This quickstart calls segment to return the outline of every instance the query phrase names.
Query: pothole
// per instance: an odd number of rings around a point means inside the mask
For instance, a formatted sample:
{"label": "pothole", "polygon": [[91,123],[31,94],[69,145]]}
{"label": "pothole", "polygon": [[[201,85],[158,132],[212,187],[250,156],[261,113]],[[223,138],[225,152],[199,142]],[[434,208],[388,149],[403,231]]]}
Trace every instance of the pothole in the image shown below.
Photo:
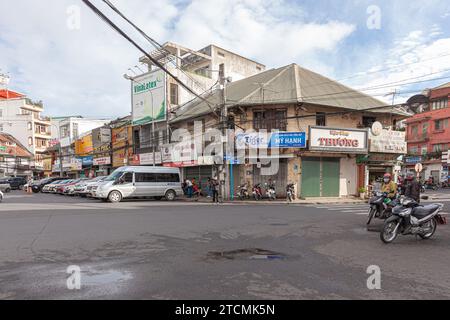
{"label": "pothole", "polygon": [[277,252],[269,250],[256,248],[247,248],[243,249],[240,249],[228,251],[221,251],[213,252],[215,251],[208,252],[207,257],[208,259],[221,260],[283,260],[287,259],[287,255]]}

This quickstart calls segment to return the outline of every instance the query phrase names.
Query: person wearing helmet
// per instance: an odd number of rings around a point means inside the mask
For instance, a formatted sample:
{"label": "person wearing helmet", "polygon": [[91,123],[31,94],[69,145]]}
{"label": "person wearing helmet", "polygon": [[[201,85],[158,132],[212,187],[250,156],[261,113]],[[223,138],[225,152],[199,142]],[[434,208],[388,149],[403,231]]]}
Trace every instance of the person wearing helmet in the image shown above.
{"label": "person wearing helmet", "polygon": [[420,184],[415,177],[413,173],[409,173],[407,176],[407,182],[405,190],[405,195],[406,197],[414,199],[416,202],[420,203],[420,192],[421,186]]}
{"label": "person wearing helmet", "polygon": [[383,178],[383,181],[381,189],[382,192],[387,194],[388,198],[393,199],[396,197],[397,193],[397,185],[393,180],[392,182],[392,178],[391,174],[387,173],[386,173]]}

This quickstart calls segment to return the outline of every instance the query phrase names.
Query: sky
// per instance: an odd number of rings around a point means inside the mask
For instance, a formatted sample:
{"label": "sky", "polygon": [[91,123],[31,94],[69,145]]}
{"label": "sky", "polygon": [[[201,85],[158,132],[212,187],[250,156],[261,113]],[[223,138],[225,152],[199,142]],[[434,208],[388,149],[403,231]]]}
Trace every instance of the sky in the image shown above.
{"label": "sky", "polygon": [[[274,68],[295,63],[365,92],[387,102],[392,100],[390,93],[396,91],[394,103],[401,103],[416,93],[450,81],[450,1],[446,0],[338,0],[110,0],[126,15],[160,43],[171,41],[197,50],[213,43]],[[124,73],[133,74],[128,68],[141,72],[133,66],[139,65],[140,52],[106,25],[79,0],[0,0],[0,73],[9,73],[11,80],[9,88],[25,94],[32,99],[44,101],[45,114],[53,116],[78,115],[94,118],[115,118],[130,114],[130,85],[123,77]],[[154,48],[108,9],[101,0],[91,0],[95,4],[150,52]]]}

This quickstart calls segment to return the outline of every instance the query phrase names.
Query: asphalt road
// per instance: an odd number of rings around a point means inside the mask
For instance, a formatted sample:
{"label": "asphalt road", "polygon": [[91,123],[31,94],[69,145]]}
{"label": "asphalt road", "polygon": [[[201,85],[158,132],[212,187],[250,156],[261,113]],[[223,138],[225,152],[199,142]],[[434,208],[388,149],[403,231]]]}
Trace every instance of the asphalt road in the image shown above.
{"label": "asphalt road", "polygon": [[[411,236],[399,237],[394,244],[386,245],[382,243],[376,230],[381,221],[376,221],[372,231],[367,231],[365,225],[367,208],[363,205],[239,205],[231,204],[217,205],[180,202],[134,201],[117,204],[104,203],[94,200],[51,195],[16,192],[7,195],[0,208],[0,299],[280,299],[450,299],[450,227],[440,225],[433,239],[424,241]],[[375,264],[381,268],[381,290],[367,289],[367,267]],[[81,268],[81,290],[68,290],[66,283],[69,274],[65,272],[71,264]],[[450,201],[450,195],[443,191],[438,202]],[[445,202],[448,211],[450,202]]]}

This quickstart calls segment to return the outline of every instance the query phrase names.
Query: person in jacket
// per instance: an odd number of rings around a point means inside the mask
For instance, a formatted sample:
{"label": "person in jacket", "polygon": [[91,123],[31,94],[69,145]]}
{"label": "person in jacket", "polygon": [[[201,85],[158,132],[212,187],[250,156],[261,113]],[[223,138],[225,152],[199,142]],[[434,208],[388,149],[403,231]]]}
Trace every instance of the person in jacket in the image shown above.
{"label": "person in jacket", "polygon": [[407,177],[407,183],[405,189],[405,195],[406,197],[414,199],[416,202],[420,203],[420,192],[421,186],[420,184],[415,177],[413,173],[409,173]]}
{"label": "person in jacket", "polygon": [[382,182],[381,190],[383,193],[387,193],[388,198],[393,199],[396,197],[397,193],[397,184],[393,181],[392,180],[392,175],[388,173],[386,173],[383,178],[383,184]]}
{"label": "person in jacket", "polygon": [[218,194],[219,184],[216,178],[214,178],[210,180],[210,186],[212,193],[213,199],[213,203],[219,203],[219,199]]}

